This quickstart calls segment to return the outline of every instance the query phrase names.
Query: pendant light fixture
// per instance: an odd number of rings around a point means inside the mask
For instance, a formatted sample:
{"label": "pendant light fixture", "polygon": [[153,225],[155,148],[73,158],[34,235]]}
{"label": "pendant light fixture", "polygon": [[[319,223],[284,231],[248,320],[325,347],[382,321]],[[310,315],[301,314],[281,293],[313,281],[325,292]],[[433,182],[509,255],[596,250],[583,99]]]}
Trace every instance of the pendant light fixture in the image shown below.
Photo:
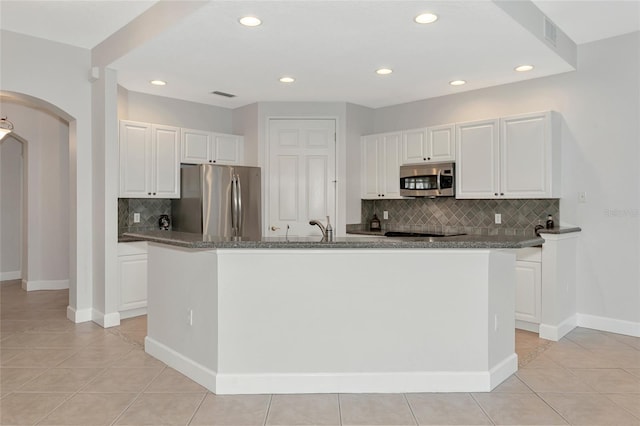
{"label": "pendant light fixture", "polygon": [[7,135],[12,132],[14,127],[12,122],[9,121],[6,116],[0,118],[0,140],[4,138]]}

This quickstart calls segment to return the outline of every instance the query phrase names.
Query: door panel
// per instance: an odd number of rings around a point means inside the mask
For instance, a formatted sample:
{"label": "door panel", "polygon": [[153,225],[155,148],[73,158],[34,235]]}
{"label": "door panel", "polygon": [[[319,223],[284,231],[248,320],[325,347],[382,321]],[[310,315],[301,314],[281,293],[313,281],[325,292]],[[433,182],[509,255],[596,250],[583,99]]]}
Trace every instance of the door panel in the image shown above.
{"label": "door panel", "polygon": [[269,124],[269,173],[266,195],[266,209],[268,213],[265,235],[274,236],[284,236],[288,232],[288,236],[302,236],[321,235],[319,227],[309,225],[309,220],[314,219],[326,220],[326,215],[331,217],[332,225],[336,226],[335,195],[335,134],[336,128],[335,119],[270,119]]}

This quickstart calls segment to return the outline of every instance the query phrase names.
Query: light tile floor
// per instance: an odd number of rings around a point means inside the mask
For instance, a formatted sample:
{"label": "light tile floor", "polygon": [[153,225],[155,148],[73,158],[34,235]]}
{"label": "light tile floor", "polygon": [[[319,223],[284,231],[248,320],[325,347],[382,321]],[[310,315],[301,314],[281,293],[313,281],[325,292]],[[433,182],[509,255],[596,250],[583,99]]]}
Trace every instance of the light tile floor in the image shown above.
{"label": "light tile floor", "polygon": [[640,338],[625,336],[578,328],[556,344],[542,340],[532,333],[516,331],[516,348],[520,361],[519,371],[490,393],[460,393],[263,395],[217,396],[143,352],[142,344],[146,329],[146,317],[140,317],[122,321],[122,326],[105,330],[93,323],[74,324],[65,319],[68,291],[41,291],[27,293],[21,289],[19,281],[7,281],[0,284],[0,425],[349,425],[552,425],[559,424],[592,425],[640,425]]}

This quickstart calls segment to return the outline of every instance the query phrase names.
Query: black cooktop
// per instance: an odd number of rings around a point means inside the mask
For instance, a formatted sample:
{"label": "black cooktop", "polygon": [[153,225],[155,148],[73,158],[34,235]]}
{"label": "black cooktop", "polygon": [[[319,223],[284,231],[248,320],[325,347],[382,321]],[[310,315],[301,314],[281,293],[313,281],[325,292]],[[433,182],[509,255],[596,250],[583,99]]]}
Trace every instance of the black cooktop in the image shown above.
{"label": "black cooktop", "polygon": [[393,231],[389,231],[384,234],[385,237],[411,237],[418,238],[423,237],[421,238],[428,237],[443,237],[461,235],[466,235],[463,233],[431,233],[423,232],[425,233],[417,232],[405,232]]}

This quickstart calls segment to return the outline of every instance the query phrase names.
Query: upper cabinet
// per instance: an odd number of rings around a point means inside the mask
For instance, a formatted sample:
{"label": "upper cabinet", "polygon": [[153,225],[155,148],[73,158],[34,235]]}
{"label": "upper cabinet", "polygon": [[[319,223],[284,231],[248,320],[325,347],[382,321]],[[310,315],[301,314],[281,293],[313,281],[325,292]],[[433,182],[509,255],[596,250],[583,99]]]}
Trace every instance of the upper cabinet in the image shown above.
{"label": "upper cabinet", "polygon": [[438,162],[449,162],[455,160],[455,125],[451,124],[418,129],[402,131],[402,164],[408,164]]}
{"label": "upper cabinet", "polygon": [[182,129],[181,134],[182,149],[181,160],[184,163],[197,164],[207,163],[228,164],[242,164],[244,155],[244,139],[242,136],[203,131],[190,129]]}
{"label": "upper cabinet", "polygon": [[559,142],[557,138],[557,122],[552,112],[542,112],[456,124],[456,198],[559,198]]}
{"label": "upper cabinet", "polygon": [[362,199],[387,199],[402,198],[400,195],[400,183],[399,170],[401,162],[401,142],[402,136],[401,132],[389,133],[363,136],[361,140],[362,166],[361,172],[362,172],[361,195]]}
{"label": "upper cabinet", "polygon": [[129,121],[120,121],[119,135],[120,185],[119,197],[124,198],[180,198],[179,178],[180,156],[180,129],[176,127]]}

